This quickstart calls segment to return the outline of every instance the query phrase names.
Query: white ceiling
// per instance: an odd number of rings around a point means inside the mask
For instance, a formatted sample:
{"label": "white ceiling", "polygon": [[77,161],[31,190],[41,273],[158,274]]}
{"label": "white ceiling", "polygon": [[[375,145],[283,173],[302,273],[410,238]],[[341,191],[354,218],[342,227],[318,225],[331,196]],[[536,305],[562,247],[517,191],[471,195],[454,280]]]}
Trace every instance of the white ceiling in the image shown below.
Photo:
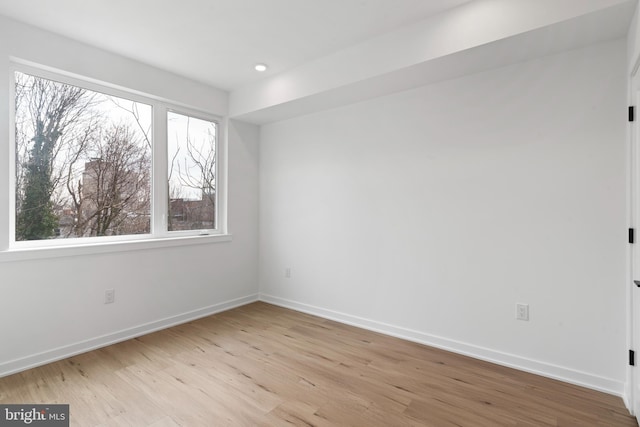
{"label": "white ceiling", "polygon": [[582,47],[626,37],[638,0],[475,0],[344,49],[337,51],[295,68],[232,91],[229,97],[229,117],[257,124],[269,123],[394,93],[436,82]]}
{"label": "white ceiling", "polygon": [[[470,1],[468,0],[179,0],[0,0],[0,14],[190,78],[226,90],[233,90],[331,53]],[[266,73],[258,74],[252,66],[259,62],[267,63],[270,67]]]}

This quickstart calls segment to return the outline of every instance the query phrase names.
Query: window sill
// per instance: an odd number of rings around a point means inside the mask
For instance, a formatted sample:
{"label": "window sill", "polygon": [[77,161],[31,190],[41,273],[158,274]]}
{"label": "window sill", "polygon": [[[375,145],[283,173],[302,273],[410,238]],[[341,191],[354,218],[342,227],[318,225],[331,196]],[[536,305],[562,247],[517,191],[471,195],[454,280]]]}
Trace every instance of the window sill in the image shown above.
{"label": "window sill", "polygon": [[0,252],[0,263],[6,262],[74,256],[80,256],[105,253],[123,252],[186,246],[227,242],[232,240],[232,234],[220,234],[216,235],[199,235],[159,238],[153,238],[141,240],[119,241],[115,241],[84,244],[55,246],[34,248],[15,248]]}

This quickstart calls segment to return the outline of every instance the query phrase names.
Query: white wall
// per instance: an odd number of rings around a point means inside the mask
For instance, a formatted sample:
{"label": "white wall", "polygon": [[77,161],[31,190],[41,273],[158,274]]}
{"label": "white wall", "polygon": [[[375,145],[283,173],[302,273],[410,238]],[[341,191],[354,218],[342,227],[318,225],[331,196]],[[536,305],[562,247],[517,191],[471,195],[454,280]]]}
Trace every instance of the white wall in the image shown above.
{"label": "white wall", "polygon": [[638,19],[639,19],[639,13],[638,6],[636,5],[628,31],[627,38],[627,72],[630,77],[634,68],[636,64],[636,61],[640,54],[640,31]]}
{"label": "white wall", "polygon": [[[26,367],[209,313],[257,299],[258,161],[258,128],[232,120],[228,128],[229,186],[229,229],[233,236],[233,241],[180,247],[22,261],[0,262],[0,376]],[[227,96],[225,92],[23,25],[0,18],[0,73],[7,83],[0,85],[0,99],[8,100],[9,57],[13,56],[169,99],[219,115],[226,115]],[[8,114],[9,102],[0,103],[0,200],[8,199],[8,146],[10,128]],[[108,305],[103,304],[106,288],[116,288],[116,303]],[[9,212],[6,204],[1,204],[0,224],[6,224]],[[3,226],[0,235],[7,232]]]}
{"label": "white wall", "polygon": [[[260,288],[265,300],[420,341],[622,395],[625,378],[625,84],[625,42],[615,41],[497,69],[337,109],[263,126],[260,138]],[[531,321],[515,321],[515,302],[530,304]],[[291,268],[291,279],[283,276],[286,267]]]}

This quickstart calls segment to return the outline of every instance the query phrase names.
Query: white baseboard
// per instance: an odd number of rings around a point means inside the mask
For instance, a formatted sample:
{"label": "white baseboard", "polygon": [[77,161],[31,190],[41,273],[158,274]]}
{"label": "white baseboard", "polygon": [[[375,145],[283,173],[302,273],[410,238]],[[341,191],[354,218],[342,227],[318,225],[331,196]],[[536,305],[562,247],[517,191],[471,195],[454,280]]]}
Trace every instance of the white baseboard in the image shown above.
{"label": "white baseboard", "polygon": [[543,362],[466,343],[372,320],[290,300],[260,293],[260,300],[272,304],[369,330],[430,346],[531,373],[619,396],[625,399],[625,386],[623,382]]}
{"label": "white baseboard", "polygon": [[623,395],[621,396],[626,407],[629,411],[631,415],[635,415],[632,403],[630,399],[630,388],[629,383],[625,383]]}
{"label": "white baseboard", "polygon": [[151,322],[109,334],[79,342],[7,362],[0,363],[0,377],[5,376],[70,357],[82,353],[93,350],[174,326],[254,302],[259,300],[258,293],[243,297],[223,302],[199,309]]}
{"label": "white baseboard", "polygon": [[9,375],[133,338],[201,318],[260,300],[272,304],[373,331],[461,354],[505,366],[612,394],[628,399],[624,383],[614,380],[571,369],[481,347],[425,333],[327,309],[265,294],[253,294],[141,325],[22,358],[0,363],[0,377]]}

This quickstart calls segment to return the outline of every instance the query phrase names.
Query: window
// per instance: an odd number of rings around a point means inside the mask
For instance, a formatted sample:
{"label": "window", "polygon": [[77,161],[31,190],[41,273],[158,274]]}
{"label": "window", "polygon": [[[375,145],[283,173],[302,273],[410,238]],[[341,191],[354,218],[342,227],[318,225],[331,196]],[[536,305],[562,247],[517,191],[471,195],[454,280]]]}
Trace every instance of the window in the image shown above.
{"label": "window", "polygon": [[168,137],[168,178],[169,198],[168,231],[211,229],[215,228],[216,185],[216,141],[217,127],[215,122],[200,119],[169,111],[167,119]]}
{"label": "window", "polygon": [[14,78],[15,106],[13,116],[15,125],[12,212],[12,245],[30,247],[130,240],[222,233],[218,217],[218,171],[217,162],[219,131],[217,120],[202,113],[124,91],[26,67],[15,67]]}
{"label": "window", "polygon": [[150,233],[151,167],[151,106],[15,71],[15,148],[16,152],[15,203],[15,241],[137,234]]}

